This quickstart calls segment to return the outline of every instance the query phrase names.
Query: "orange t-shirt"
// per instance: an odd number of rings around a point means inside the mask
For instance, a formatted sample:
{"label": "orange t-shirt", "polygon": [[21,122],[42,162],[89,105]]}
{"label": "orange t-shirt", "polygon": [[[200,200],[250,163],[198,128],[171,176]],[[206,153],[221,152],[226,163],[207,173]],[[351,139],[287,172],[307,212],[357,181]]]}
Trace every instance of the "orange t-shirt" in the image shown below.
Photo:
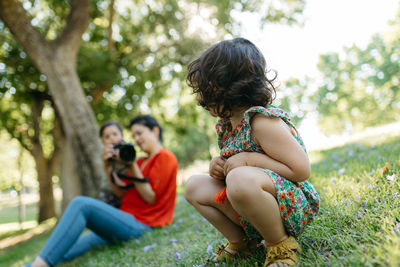
{"label": "orange t-shirt", "polygon": [[150,158],[143,168],[142,167],[145,158],[142,158],[137,161],[138,165],[141,169],[143,175],[148,178],[151,186],[155,193],[155,197],[156,199],[154,204],[148,204],[140,195],[136,188],[134,187],[128,190],[123,197],[121,203],[120,210],[131,214],[140,222],[153,227],[157,227],[164,226],[172,222],[175,205],[176,191],[176,179],[178,167],[177,159],[173,153],[165,149],[161,149],[159,153]]}

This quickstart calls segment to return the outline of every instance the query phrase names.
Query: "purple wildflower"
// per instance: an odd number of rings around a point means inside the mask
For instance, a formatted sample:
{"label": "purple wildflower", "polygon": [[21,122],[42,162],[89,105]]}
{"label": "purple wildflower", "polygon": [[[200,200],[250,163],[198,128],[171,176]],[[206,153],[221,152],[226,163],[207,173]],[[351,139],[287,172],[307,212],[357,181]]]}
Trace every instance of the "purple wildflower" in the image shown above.
{"label": "purple wildflower", "polygon": [[363,216],[364,215],[360,212],[358,212],[354,214],[355,219],[361,219]]}
{"label": "purple wildflower", "polygon": [[181,259],[181,257],[180,252],[179,254],[176,250],[174,254],[174,255],[177,259]]}
{"label": "purple wildflower", "polygon": [[344,174],[346,172],[344,168],[340,168],[342,169],[339,169],[337,174],[339,175],[339,176]]}
{"label": "purple wildflower", "polygon": [[340,158],[337,154],[333,154],[331,157],[333,158],[331,159],[338,160]]}
{"label": "purple wildflower", "polygon": [[400,223],[399,223],[396,221],[394,221],[394,224],[393,229],[396,233],[400,232]]}
{"label": "purple wildflower", "polygon": [[170,242],[173,243],[179,242],[179,240],[172,238],[174,239],[170,239]]}
{"label": "purple wildflower", "polygon": [[207,248],[207,253],[209,254],[213,253],[213,249],[211,245],[208,245]]}
{"label": "purple wildflower", "polygon": [[143,248],[144,252],[150,251],[151,250],[155,248],[155,245],[150,245],[146,246]]}
{"label": "purple wildflower", "polygon": [[395,180],[396,176],[395,174],[391,175],[389,175],[385,178],[389,181],[392,182]]}

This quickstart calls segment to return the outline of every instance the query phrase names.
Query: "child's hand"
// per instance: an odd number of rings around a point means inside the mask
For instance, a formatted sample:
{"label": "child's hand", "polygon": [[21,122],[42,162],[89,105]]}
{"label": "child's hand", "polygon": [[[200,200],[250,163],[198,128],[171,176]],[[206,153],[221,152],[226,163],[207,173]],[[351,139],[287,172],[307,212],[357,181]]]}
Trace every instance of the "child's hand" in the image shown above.
{"label": "child's hand", "polygon": [[211,177],[218,180],[222,180],[225,179],[224,171],[225,159],[224,159],[219,156],[220,157],[215,157],[211,160],[209,168],[209,173]]}
{"label": "child's hand", "polygon": [[248,166],[248,161],[247,163],[248,155],[248,154],[252,154],[249,152],[241,152],[230,157],[225,161],[224,170],[224,174],[225,176],[233,169],[237,167],[244,166]]}

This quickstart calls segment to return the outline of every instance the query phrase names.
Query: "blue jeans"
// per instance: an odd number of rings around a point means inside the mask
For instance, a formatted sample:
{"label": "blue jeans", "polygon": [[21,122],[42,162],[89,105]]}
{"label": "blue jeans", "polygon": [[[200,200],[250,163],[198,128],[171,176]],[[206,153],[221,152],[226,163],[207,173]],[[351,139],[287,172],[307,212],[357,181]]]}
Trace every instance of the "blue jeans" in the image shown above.
{"label": "blue jeans", "polygon": [[[146,232],[153,228],[137,221],[133,216],[103,202],[89,197],[79,196],[72,201],[64,213],[55,229],[46,243],[39,256],[51,267],[63,261],[68,260],[83,254],[92,248],[107,243],[114,243],[140,237]],[[86,227],[93,231],[85,235],[79,237]]]}

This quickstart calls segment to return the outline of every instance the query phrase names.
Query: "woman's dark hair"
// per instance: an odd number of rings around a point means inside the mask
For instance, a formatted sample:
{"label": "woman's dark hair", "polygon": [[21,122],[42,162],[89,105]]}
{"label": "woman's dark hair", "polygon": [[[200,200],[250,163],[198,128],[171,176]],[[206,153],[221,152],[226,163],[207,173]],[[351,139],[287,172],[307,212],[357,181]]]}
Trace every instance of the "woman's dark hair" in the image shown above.
{"label": "woman's dark hair", "polygon": [[275,89],[273,82],[276,78],[277,74],[271,79],[267,78],[266,62],[263,55],[255,45],[246,39],[242,38],[236,38],[232,40],[221,41],[208,49],[198,58],[189,64],[188,68],[187,83],[193,89],[193,93],[198,94],[198,101],[201,106],[208,110],[213,109],[221,118],[227,118],[232,115],[232,111],[236,108],[245,108],[253,106],[265,106],[272,103],[272,101],[275,97]]}
{"label": "woman's dark hair", "polygon": [[154,127],[158,127],[159,129],[159,139],[161,143],[163,140],[162,133],[163,131],[157,120],[153,117],[149,115],[139,115],[131,120],[129,126],[130,129],[134,124],[139,124],[144,126],[150,129],[151,131]]}
{"label": "woman's dark hair", "polygon": [[121,134],[122,136],[123,130],[121,124],[115,121],[111,120],[109,121],[108,121],[102,124],[100,128],[99,133],[100,137],[102,137],[103,133],[106,128],[110,126],[114,126],[117,127]]}

